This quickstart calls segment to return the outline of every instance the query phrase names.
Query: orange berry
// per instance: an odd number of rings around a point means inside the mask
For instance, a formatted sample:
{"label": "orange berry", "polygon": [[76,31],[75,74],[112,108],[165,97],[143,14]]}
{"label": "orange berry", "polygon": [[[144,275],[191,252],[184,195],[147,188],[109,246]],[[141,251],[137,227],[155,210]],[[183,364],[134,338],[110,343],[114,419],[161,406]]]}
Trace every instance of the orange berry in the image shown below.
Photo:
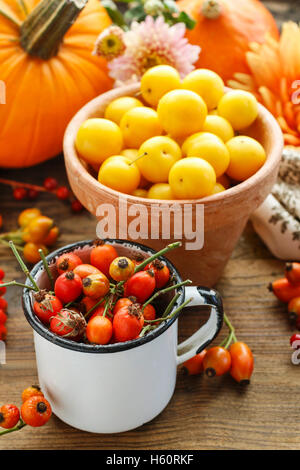
{"label": "orange berry", "polygon": [[21,416],[24,422],[29,425],[33,427],[38,427],[42,426],[50,419],[52,412],[51,407],[48,401],[44,397],[38,396],[33,396],[24,402],[21,408]]}
{"label": "orange berry", "polygon": [[6,429],[10,429],[17,425],[18,422],[20,418],[20,414],[19,410],[15,405],[11,404],[5,404],[7,405],[3,405],[0,409],[0,425],[1,427]]}
{"label": "orange berry", "polygon": [[22,401],[23,403],[27,401],[30,398],[34,396],[37,396],[44,397],[44,396],[39,386],[37,385],[33,385],[23,390],[22,395]]}

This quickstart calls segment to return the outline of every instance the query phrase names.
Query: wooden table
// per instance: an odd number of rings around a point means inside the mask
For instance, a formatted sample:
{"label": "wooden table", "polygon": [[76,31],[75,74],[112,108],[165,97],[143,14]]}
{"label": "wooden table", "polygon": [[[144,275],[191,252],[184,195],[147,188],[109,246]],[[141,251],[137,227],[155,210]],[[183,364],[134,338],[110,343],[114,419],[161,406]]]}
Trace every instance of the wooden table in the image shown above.
{"label": "wooden table", "polygon": [[[255,370],[252,382],[247,390],[241,391],[230,375],[212,380],[202,376],[186,377],[179,369],[176,391],[169,405],[159,417],[135,431],[116,435],[94,435],[71,428],[55,417],[42,429],[26,428],[17,433],[3,436],[0,442],[0,449],[164,449],[300,449],[300,409],[298,405],[299,377],[300,370],[291,364],[291,349],[289,345],[289,338],[293,330],[289,324],[284,306],[280,305],[266,287],[269,282],[282,275],[283,263],[273,258],[255,233],[249,223],[217,287],[223,295],[226,311],[236,328],[238,338],[250,344],[255,356]],[[31,329],[24,318],[20,302],[20,291],[16,288],[8,290],[6,297],[9,303],[8,337],[7,344],[7,364],[0,368],[0,404],[9,401],[20,405],[20,394],[24,387],[37,382],[36,368]],[[96,220],[86,212],[76,216],[71,213],[69,206],[59,202],[50,195],[42,195],[36,205],[57,222],[61,230],[60,246],[82,239],[95,237]],[[44,177],[58,175],[61,184],[66,181],[62,157],[32,169],[2,172],[0,176],[28,182],[42,183]],[[5,230],[14,229],[19,211],[33,204],[14,202],[9,188],[0,185],[0,211],[3,215]],[[274,2],[266,2],[279,19],[291,18],[300,21],[300,10],[295,2]],[[0,266],[4,268],[8,279],[23,279],[15,260],[7,249],[0,247]],[[199,326],[200,319],[194,315],[186,315],[180,322],[180,340],[189,335]],[[225,327],[218,341],[225,335]]]}
{"label": "wooden table", "polygon": [[[118,435],[93,435],[75,430],[53,417],[46,427],[38,429],[26,428],[19,432],[3,436],[0,441],[0,449],[225,449],[268,448],[300,448],[300,411],[297,405],[297,397],[300,370],[291,364],[291,350],[289,344],[290,328],[285,310],[266,289],[267,284],[282,273],[283,263],[274,259],[254,232],[250,223],[235,251],[222,279],[217,287],[223,295],[226,310],[237,330],[238,338],[248,343],[254,351],[256,361],[252,384],[243,392],[229,376],[211,380],[203,376],[187,377],[179,370],[177,387],[174,396],[166,410],[158,417],[138,430]],[[20,394],[23,388],[37,381],[35,358],[31,330],[23,315],[20,303],[20,288],[9,288],[6,297],[9,303],[9,310],[7,350],[7,364],[0,368],[0,403],[9,402],[20,403]],[[54,218],[61,230],[60,246],[78,240],[95,237],[96,220],[86,212],[73,216],[68,205],[58,201],[51,195],[42,195],[36,204],[46,214]],[[65,182],[63,159],[58,159],[33,169],[3,172],[7,178],[13,177],[20,181],[42,183],[44,176],[58,174],[61,183]],[[10,188],[1,186],[1,203],[0,212],[4,215],[5,230],[15,229],[18,212],[31,204],[13,201]],[[7,248],[0,248],[0,266],[4,268],[8,279],[23,279],[17,263]],[[188,314],[180,322],[180,340],[188,336],[198,327],[201,319],[197,316]],[[220,337],[225,335],[225,327]]]}

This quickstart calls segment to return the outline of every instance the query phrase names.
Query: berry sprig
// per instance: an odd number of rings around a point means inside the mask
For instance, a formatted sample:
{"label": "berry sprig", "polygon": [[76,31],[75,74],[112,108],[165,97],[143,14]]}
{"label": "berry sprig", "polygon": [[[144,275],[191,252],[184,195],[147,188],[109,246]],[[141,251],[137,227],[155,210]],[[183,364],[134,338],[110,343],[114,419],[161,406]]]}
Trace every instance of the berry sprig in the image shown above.
{"label": "berry sprig", "polygon": [[48,422],[52,414],[51,406],[44,396],[39,386],[35,385],[27,388],[22,392],[22,405],[20,409],[15,404],[5,404],[0,409],[0,427],[4,428],[4,430],[0,432],[0,436],[9,433],[17,431],[28,425],[32,427],[40,427]]}
{"label": "berry sprig", "polygon": [[15,200],[20,201],[25,199],[32,200],[32,201],[37,199],[41,193],[45,192],[53,194],[61,201],[65,201],[70,200],[71,208],[74,213],[78,213],[82,211],[83,207],[81,203],[77,200],[69,189],[65,186],[59,186],[57,180],[52,177],[47,177],[44,181],[43,186],[35,185],[27,183],[19,182],[12,180],[0,178],[0,184],[10,185],[13,189],[13,196]]}
{"label": "berry sprig", "polygon": [[[268,288],[279,300],[287,305],[287,309],[288,317],[292,325],[296,327],[297,330],[300,330],[300,263],[297,262],[285,263],[284,277],[276,280],[269,284]],[[290,343],[293,347],[294,342],[300,340],[300,335],[295,334],[290,337]],[[295,346],[298,348],[298,345]]]}
{"label": "berry sprig", "polygon": [[59,235],[59,230],[52,219],[43,215],[39,209],[35,208],[28,208],[20,213],[18,219],[19,228],[17,230],[0,234],[0,242],[2,245],[9,246],[9,240],[13,241],[16,249],[22,253],[27,262],[34,264],[40,260],[40,249],[45,256],[49,253],[48,248],[54,245]]}
{"label": "berry sprig", "polygon": [[242,386],[248,385],[254,368],[254,360],[252,352],[249,347],[245,343],[238,341],[235,334],[235,330],[226,314],[224,314],[224,320],[229,330],[228,334],[219,346],[215,346],[207,350],[206,349],[187,361],[183,364],[184,370],[190,375],[196,375],[203,372],[209,377],[214,377],[221,376],[229,372],[232,377]]}

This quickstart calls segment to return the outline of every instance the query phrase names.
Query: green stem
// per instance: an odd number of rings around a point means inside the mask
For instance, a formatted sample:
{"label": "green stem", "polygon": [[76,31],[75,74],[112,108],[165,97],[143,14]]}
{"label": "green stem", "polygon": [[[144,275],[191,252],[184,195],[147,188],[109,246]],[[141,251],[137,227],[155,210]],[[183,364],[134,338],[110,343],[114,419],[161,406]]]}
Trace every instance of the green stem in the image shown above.
{"label": "green stem", "polygon": [[65,305],[64,308],[68,309],[74,302],[75,301],[71,301]]}
{"label": "green stem", "polygon": [[[0,243],[6,246],[10,247],[10,243],[7,241],[3,239],[0,239]],[[23,252],[24,250],[24,248],[18,245],[15,245],[15,247],[18,251]]]}
{"label": "green stem", "polygon": [[159,296],[173,290],[186,285],[189,284],[193,283],[192,282],[191,280],[186,280],[182,282],[181,282],[158,291],[154,294],[143,304],[142,309],[143,310],[147,305],[151,303]]}
{"label": "green stem", "polygon": [[30,281],[37,292],[39,291],[39,288],[30,273],[24,262],[20,256],[13,242],[11,241],[10,240],[9,245],[19,264],[22,270],[26,276]]}
{"label": "green stem", "polygon": [[235,333],[235,330],[228,317],[224,312],[224,320],[230,331],[231,333],[232,331],[234,341],[236,342],[237,340]]}
{"label": "green stem", "polygon": [[46,60],[57,55],[61,44],[65,35],[77,18],[80,13],[86,5],[88,0],[41,0],[31,12],[21,26],[20,33],[21,44],[24,50],[30,55]]}
{"label": "green stem", "polygon": [[171,314],[165,317],[154,319],[156,320],[145,320],[145,323],[154,323],[159,322],[166,321],[172,318],[178,314],[181,310],[193,300],[193,298],[191,298],[187,300],[181,305]]}
{"label": "green stem", "polygon": [[17,282],[17,281],[14,280],[12,281],[1,284],[1,288],[2,287],[19,286],[24,288],[28,288],[28,289],[36,291],[37,290],[33,287],[32,286]]}
{"label": "green stem", "polygon": [[234,335],[234,331],[232,330],[229,335],[227,340],[224,346],[224,349],[227,349],[231,343],[233,339]]}
{"label": "green stem", "polygon": [[133,164],[134,163],[135,163],[140,159],[149,154],[146,152],[143,153],[143,154],[139,156],[135,159],[130,162],[129,165],[129,166]]}
{"label": "green stem", "polygon": [[169,315],[169,314],[172,310],[173,307],[177,301],[180,296],[180,293],[177,293],[171,300],[164,312],[162,316],[163,318]]}
{"label": "green stem", "polygon": [[42,261],[44,267],[49,279],[51,286],[52,290],[54,287],[54,279],[52,274],[49,268],[49,266],[45,257],[44,253],[42,249],[39,249],[38,251]]}
{"label": "green stem", "polygon": [[229,335],[227,335],[219,345],[219,347],[223,347],[226,343],[228,339]]}
{"label": "green stem", "polygon": [[23,252],[24,250],[24,242],[22,238],[18,236],[12,236],[7,239],[5,238],[0,238],[0,243],[4,244],[5,246],[9,246],[8,242],[11,240],[13,241],[18,250],[18,251]]}
{"label": "green stem", "polygon": [[84,315],[85,319],[87,319],[94,310],[104,302],[105,298],[104,298],[100,300]]}
{"label": "green stem", "polygon": [[144,327],[141,332],[139,336],[139,337],[143,337],[147,332],[148,331],[152,330],[156,328],[156,326],[148,325]]}
{"label": "green stem", "polygon": [[105,317],[108,311],[108,309],[110,302],[111,297],[108,297],[105,303],[103,314],[103,317]]}
{"label": "green stem", "polygon": [[17,235],[22,233],[22,230],[20,229],[12,232],[5,232],[1,234],[0,233],[0,238],[6,238],[15,237]]}
{"label": "green stem", "polygon": [[181,246],[183,244],[180,242],[175,242],[173,243],[168,245],[163,249],[158,252],[145,260],[140,264],[136,266],[135,271],[135,273],[143,269],[145,266],[166,253]]}
{"label": "green stem", "polygon": [[9,433],[20,430],[21,429],[26,426],[26,424],[21,418],[19,422],[19,423],[14,427],[10,429],[5,429],[5,430],[0,432],[0,435],[8,434]]}

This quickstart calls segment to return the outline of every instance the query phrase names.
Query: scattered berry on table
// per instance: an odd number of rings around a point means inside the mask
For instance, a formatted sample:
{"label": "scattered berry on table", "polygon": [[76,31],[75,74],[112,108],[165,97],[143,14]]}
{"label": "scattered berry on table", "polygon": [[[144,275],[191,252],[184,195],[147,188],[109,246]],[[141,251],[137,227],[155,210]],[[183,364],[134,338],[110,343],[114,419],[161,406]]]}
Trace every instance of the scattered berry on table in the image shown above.
{"label": "scattered berry on table", "polygon": [[56,191],[56,195],[58,199],[63,200],[67,200],[69,197],[70,193],[68,188],[64,186],[60,186]]}
{"label": "scattered berry on table", "polygon": [[19,201],[24,200],[27,196],[27,190],[24,188],[18,187],[13,190],[13,195],[14,199]]}

